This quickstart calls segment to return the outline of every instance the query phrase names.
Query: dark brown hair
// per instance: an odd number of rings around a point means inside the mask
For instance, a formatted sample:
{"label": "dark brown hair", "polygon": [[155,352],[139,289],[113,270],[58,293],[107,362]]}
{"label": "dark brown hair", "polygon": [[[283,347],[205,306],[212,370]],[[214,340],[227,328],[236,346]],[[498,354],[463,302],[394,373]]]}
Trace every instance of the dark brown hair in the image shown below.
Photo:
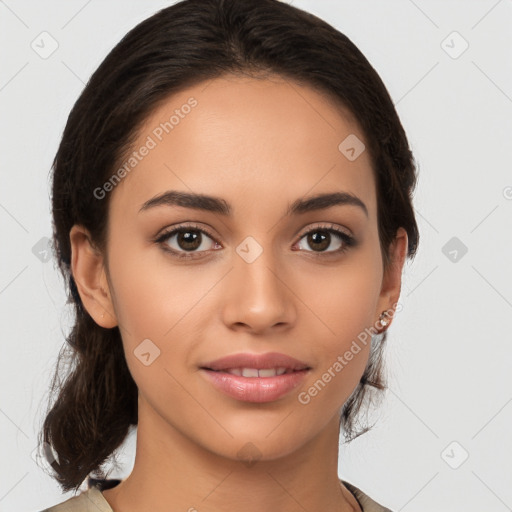
{"label": "dark brown hair", "polygon": [[[60,354],[51,387],[52,396],[40,435],[40,442],[54,451],[53,475],[64,491],[77,490],[90,473],[105,477],[102,467],[124,440],[131,426],[137,425],[137,387],[128,370],[118,327],[106,329],[96,324],[83,306],[70,270],[71,252],[69,233],[74,223],[88,228],[93,243],[105,253],[109,195],[99,201],[92,193],[109,179],[133,143],[144,120],[169,96],[197,83],[229,73],[256,76],[275,74],[296,83],[309,85],[347,108],[361,127],[371,159],[377,188],[379,238],[384,267],[390,263],[388,249],[400,226],[408,232],[408,256],[412,258],[416,251],[419,235],[412,204],[412,193],[416,184],[416,168],[404,131],[392,101],[381,79],[365,57],[345,35],[317,17],[277,0],[184,0],[158,12],[132,29],[107,56],[92,76],[71,111],[53,164],[52,201],[54,254],[68,287],[68,296],[76,315],[74,325]],[[382,352],[387,332],[378,343],[373,343],[370,359],[360,382],[343,407],[339,423],[349,441],[369,429],[355,430],[355,420],[369,391],[385,389],[383,373]],[[72,364],[61,381],[59,369],[64,359]]]}

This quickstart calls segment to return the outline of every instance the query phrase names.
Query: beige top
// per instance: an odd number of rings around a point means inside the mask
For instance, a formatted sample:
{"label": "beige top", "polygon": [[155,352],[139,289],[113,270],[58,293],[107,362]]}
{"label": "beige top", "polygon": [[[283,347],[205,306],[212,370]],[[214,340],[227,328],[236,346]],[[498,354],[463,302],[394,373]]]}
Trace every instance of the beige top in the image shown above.
{"label": "beige top", "polygon": [[[100,490],[97,486],[93,486],[78,495],[70,498],[62,503],[43,510],[42,512],[114,512]],[[340,480],[345,486],[355,497],[364,512],[392,512],[391,510],[377,503],[355,486],[343,480]]]}

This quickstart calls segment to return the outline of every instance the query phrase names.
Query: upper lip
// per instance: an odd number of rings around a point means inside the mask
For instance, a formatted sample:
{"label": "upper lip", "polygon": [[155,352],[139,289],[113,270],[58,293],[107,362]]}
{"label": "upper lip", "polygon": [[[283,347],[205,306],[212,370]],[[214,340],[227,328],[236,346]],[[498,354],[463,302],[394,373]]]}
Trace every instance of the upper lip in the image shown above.
{"label": "upper lip", "polygon": [[229,355],[201,365],[201,368],[216,370],[223,370],[237,368],[249,368],[262,369],[279,368],[283,367],[292,370],[301,370],[310,368],[307,364],[295,358],[281,353],[271,352],[262,354],[241,353]]}

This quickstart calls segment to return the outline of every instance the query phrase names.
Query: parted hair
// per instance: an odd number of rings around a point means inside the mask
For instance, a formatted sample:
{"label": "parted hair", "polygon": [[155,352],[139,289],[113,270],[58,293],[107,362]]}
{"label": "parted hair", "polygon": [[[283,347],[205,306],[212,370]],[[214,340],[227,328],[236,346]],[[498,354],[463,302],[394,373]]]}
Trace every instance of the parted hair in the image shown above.
{"label": "parted hair", "polygon": [[[403,128],[388,91],[374,68],[348,37],[318,17],[278,0],[183,0],[159,11],[130,30],[110,52],[92,75],[70,112],[51,170],[51,192],[54,256],[65,281],[68,302],[74,310],[73,325],[60,352],[51,384],[46,414],[39,433],[40,444],[51,449],[52,475],[64,491],[75,490],[92,474],[105,479],[104,467],[138,421],[138,390],[128,368],[118,327],[108,329],[97,325],[82,304],[71,270],[70,230],[75,223],[88,228],[93,244],[105,252],[109,195],[99,201],[92,192],[110,178],[132,146],[143,123],[152,112],[172,95],[196,84],[228,74],[252,76],[278,75],[293,83],[308,85],[348,109],[362,130],[376,183],[379,239],[384,269],[391,265],[388,249],[400,226],[408,233],[408,258],[415,257],[419,236],[412,201],[417,178],[416,165]],[[350,441],[370,429],[367,425],[356,429],[363,404],[369,405],[386,387],[383,352],[387,335],[386,331],[372,341],[369,360],[359,383],[341,409],[340,426],[346,440]]]}

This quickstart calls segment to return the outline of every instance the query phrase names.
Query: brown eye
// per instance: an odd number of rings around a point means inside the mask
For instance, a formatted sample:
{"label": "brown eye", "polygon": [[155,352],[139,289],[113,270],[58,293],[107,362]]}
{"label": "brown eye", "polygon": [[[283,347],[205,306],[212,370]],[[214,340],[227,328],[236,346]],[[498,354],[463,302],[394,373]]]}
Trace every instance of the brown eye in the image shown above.
{"label": "brown eye", "polygon": [[309,233],[307,236],[307,243],[316,250],[323,251],[328,248],[331,242],[331,234],[326,231],[316,231]]}
{"label": "brown eye", "polygon": [[[304,250],[307,252],[324,253],[341,253],[356,244],[355,239],[346,233],[336,228],[317,227],[303,234],[299,242],[299,249]],[[312,250],[312,251],[305,249],[304,245],[309,246]],[[305,243],[302,246],[300,245],[303,239]],[[331,250],[326,250],[331,246]]]}
{"label": "brown eye", "polygon": [[157,238],[155,241],[163,246],[164,250],[180,258],[190,258],[199,256],[203,253],[207,252],[217,243],[209,233],[205,229],[192,226],[180,226],[167,231]]}
{"label": "brown eye", "polygon": [[201,246],[202,238],[201,232],[193,230],[180,230],[176,232],[176,242],[178,246],[182,249],[188,251],[197,249]]}

